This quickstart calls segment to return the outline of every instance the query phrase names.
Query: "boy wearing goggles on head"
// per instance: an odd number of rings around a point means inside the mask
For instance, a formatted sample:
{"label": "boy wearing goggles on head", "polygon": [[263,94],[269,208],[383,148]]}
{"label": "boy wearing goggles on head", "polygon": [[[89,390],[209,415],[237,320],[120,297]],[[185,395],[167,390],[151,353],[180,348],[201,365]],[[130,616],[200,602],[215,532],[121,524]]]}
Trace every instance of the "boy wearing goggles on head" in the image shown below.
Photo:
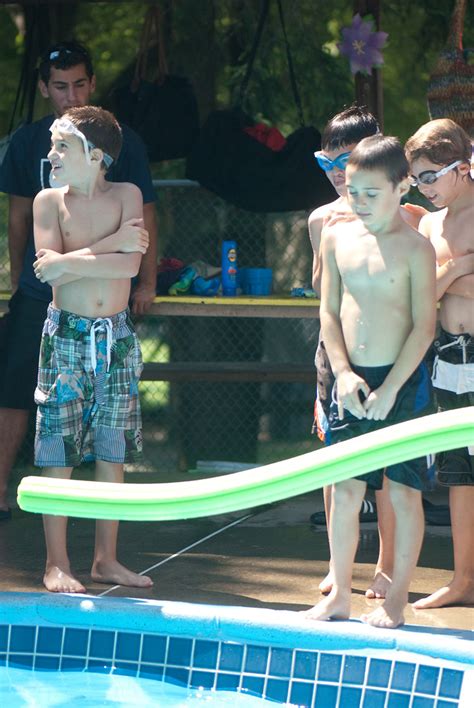
{"label": "boy wearing goggles on head", "polygon": [[[474,404],[474,182],[470,172],[472,148],[470,138],[461,127],[448,118],[427,122],[407,142],[405,147],[413,182],[427,200],[439,210],[423,217],[419,229],[431,242],[436,252],[437,266],[437,297],[440,302],[440,318],[441,330],[434,344],[435,359],[432,378],[439,410],[445,410]],[[419,609],[474,603],[474,434],[473,446],[440,454],[437,458],[438,466],[438,481],[449,488],[454,554],[454,575],[451,583],[413,605]]]}
{"label": "boy wearing goggles on head", "polygon": [[[148,233],[143,227],[143,199],[139,188],[133,184],[106,181],[105,172],[119,156],[122,144],[122,131],[112,114],[94,106],[85,106],[70,109],[51,125],[51,148],[48,155],[51,166],[51,188],[42,190],[33,201],[33,214],[36,260],[33,265],[36,278],[52,287],[53,296],[43,328],[35,402],[38,406],[35,445],[35,464],[43,468],[46,476],[69,479],[73,469],[85,461],[95,460],[97,480],[104,482],[123,482],[123,464],[139,459],[142,443],[138,383],[142,368],[141,353],[128,308],[132,277],[138,273],[142,255],[148,248]],[[118,521],[96,521],[96,542],[91,574],[93,581],[140,587],[151,587],[151,579],[128,570],[116,560]],[[67,518],[45,515],[44,522],[47,556],[43,583],[49,591],[86,592],[71,571],[66,544]]]}
{"label": "boy wearing goggles on head", "polygon": [[[353,105],[333,117],[326,126],[323,132],[321,142],[321,150],[314,154],[319,166],[323,170],[339,196],[336,200],[318,208],[311,213],[308,222],[309,235],[313,251],[312,284],[315,291],[320,293],[321,271],[321,239],[324,227],[339,220],[355,218],[348,203],[345,181],[345,170],[352,151],[362,139],[379,133],[379,126],[376,119],[365,108]],[[370,598],[384,598],[389,585],[393,567],[393,512],[386,492],[382,490],[376,493],[380,538],[380,550],[373,581],[365,594]],[[324,345],[320,338],[315,359],[317,374],[317,392],[313,430],[317,430],[319,438],[329,444],[329,410],[335,381]],[[420,210],[408,204],[408,209],[402,208],[402,217],[416,228],[420,217]],[[331,487],[325,487],[324,492],[324,500],[326,523],[329,530],[331,510]],[[333,578],[330,561],[330,570],[319,586],[322,593],[330,593],[332,586]],[[367,517],[361,510],[361,521],[373,521],[374,511]],[[366,502],[361,509],[373,508],[372,503]]]}

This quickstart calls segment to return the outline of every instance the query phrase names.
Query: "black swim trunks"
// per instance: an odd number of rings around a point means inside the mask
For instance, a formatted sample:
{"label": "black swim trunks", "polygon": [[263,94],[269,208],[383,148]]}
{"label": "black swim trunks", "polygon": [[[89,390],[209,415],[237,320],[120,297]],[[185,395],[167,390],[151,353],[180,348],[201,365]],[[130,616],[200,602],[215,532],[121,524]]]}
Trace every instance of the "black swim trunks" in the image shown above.
{"label": "black swim trunks", "polygon": [[[337,394],[337,382],[334,386],[329,418],[329,443],[332,444],[346,440],[402,422],[433,413],[435,412],[432,388],[427,367],[423,362],[413,373],[398,392],[395,403],[385,420],[379,421],[364,419],[358,419],[345,409],[342,421],[338,417]],[[369,488],[382,489],[384,474],[391,480],[422,491],[433,487],[434,469],[434,459],[432,455],[402,462],[355,478],[367,483]],[[381,386],[393,366],[367,367],[352,366],[353,371],[366,381],[372,391]]]}
{"label": "black swim trunks", "polygon": [[[467,334],[455,335],[442,330],[434,343],[435,355],[432,378],[437,406],[439,411],[451,410],[474,405],[474,338]],[[439,483],[448,486],[474,486],[474,433],[472,446],[440,453],[436,457]]]}

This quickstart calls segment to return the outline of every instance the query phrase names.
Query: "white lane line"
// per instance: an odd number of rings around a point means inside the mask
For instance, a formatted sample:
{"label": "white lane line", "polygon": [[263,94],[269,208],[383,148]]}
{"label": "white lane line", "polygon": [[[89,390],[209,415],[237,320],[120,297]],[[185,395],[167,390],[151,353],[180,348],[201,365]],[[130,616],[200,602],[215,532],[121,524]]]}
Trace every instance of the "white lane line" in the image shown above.
{"label": "white lane line", "polygon": [[[234,521],[206,536],[189,545],[146,569],[137,574],[144,575],[172,560],[178,557],[184,553],[226,530],[255,515],[256,511],[241,517]],[[98,594],[97,597],[104,596],[116,589],[125,586],[115,585]]]}

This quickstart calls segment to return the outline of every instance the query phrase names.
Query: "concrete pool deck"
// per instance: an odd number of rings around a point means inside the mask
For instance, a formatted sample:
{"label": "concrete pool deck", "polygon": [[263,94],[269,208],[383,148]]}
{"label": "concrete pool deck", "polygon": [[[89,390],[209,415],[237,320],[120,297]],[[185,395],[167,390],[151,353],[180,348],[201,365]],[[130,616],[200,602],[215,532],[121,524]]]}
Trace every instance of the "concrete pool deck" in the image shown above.
{"label": "concrete pool deck", "polygon": [[[328,549],[326,530],[322,527],[312,527],[309,522],[310,514],[322,508],[322,494],[318,491],[257,509],[200,519],[162,522],[122,522],[119,538],[119,560],[137,572],[147,571],[154,581],[154,587],[146,590],[101,585],[90,581],[89,573],[94,537],[94,524],[90,520],[70,519],[69,544],[72,567],[90,595],[141,598],[298,611],[309,607],[321,597],[317,587],[327,570]],[[0,522],[0,591],[40,592],[44,589],[41,582],[44,559],[44,546],[41,517],[14,509],[12,521]],[[419,564],[411,586],[410,603],[449,582],[452,575],[452,544],[450,527],[427,526]],[[361,538],[353,574],[352,617],[356,618],[381,601],[366,600],[364,593],[370,582],[378,549],[377,525],[371,523],[361,525]],[[474,630],[474,607],[456,607],[417,611],[409,607],[406,613],[406,623],[440,628]],[[165,482],[189,479],[189,475],[163,478],[158,474],[128,475],[129,482]],[[434,503],[446,503],[446,496],[440,491],[427,496]],[[12,480],[11,496],[13,501],[18,480]]]}

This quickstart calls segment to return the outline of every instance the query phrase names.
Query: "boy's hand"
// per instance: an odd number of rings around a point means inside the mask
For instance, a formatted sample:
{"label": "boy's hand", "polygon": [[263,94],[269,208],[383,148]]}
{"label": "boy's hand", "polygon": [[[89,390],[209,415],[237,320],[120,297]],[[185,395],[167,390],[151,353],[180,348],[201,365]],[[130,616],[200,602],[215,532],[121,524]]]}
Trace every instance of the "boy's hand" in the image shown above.
{"label": "boy's hand", "polygon": [[423,216],[429,213],[423,206],[416,204],[410,203],[406,203],[400,206],[405,211],[406,220],[413,228],[417,229],[420,221]]}
{"label": "boy's hand", "polygon": [[395,389],[383,385],[371,392],[364,403],[367,419],[374,420],[385,420],[390,411],[395,403],[397,392]]}
{"label": "boy's hand", "polygon": [[143,226],[143,219],[133,218],[124,222],[116,233],[114,237],[117,243],[117,251],[122,252],[139,252],[143,254],[147,251],[149,243],[149,238],[147,230]]}
{"label": "boy's hand", "polygon": [[342,420],[344,416],[344,408],[357,418],[361,419],[366,417],[366,411],[363,404],[360,399],[359,392],[363,393],[366,398],[370,395],[370,389],[367,383],[353,371],[349,371],[339,375],[337,379],[338,413],[339,420]]}
{"label": "boy's hand", "polygon": [[35,275],[42,282],[50,282],[56,280],[65,273],[62,263],[62,255],[50,249],[41,249],[36,253],[37,259],[33,264]]}

